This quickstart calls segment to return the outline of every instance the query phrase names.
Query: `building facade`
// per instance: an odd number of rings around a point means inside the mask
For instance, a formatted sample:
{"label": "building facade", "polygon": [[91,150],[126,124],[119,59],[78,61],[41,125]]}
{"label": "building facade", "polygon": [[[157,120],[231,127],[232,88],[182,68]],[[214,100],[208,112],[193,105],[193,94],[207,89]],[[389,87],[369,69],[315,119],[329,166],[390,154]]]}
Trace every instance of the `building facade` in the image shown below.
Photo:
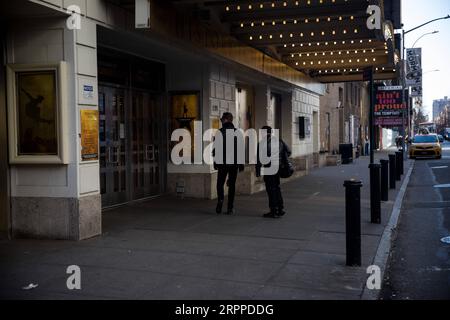
{"label": "building facade", "polygon": [[446,105],[441,112],[435,120],[436,128],[438,133],[441,134],[447,138],[450,138],[450,105]]}
{"label": "building facade", "polygon": [[[144,31],[134,29],[134,15],[127,7],[100,0],[78,1],[18,1],[5,7],[2,11],[3,34],[2,43],[6,55],[2,60],[5,67],[10,67],[19,77],[18,65],[30,69],[64,65],[57,74],[65,92],[60,104],[64,109],[62,130],[65,159],[59,163],[8,162],[7,154],[2,154],[3,175],[1,224],[3,231],[11,231],[13,237],[26,237],[79,240],[102,234],[102,209],[167,193],[175,194],[181,187],[185,196],[209,199],[215,198],[216,171],[209,165],[173,165],[170,160],[172,130],[185,118],[202,121],[203,129],[217,128],[220,115],[224,112],[231,112],[236,115],[235,126],[258,129],[267,124],[280,129],[282,138],[292,147],[294,158],[300,170],[306,170],[320,149],[319,124],[319,100],[325,86],[250,47],[240,47],[226,39],[228,46],[218,46],[200,45],[198,37],[211,37],[210,42],[217,41],[221,34],[209,34],[194,20],[185,22],[181,31],[164,4],[152,3],[152,29]],[[85,153],[83,142],[89,112],[98,113],[99,149],[98,158],[82,158]],[[255,193],[258,182],[250,165],[239,181],[240,193]],[[67,29],[67,6],[75,3],[81,10],[81,29]],[[311,133],[300,140],[298,129],[300,119],[309,118]],[[11,98],[2,89],[0,100],[3,115]],[[254,62],[264,58],[269,66],[262,70]],[[30,84],[28,91],[30,101],[39,101]],[[177,103],[183,100],[189,111],[184,115]],[[2,88],[11,87],[2,72]],[[16,18],[20,12],[26,12],[26,19]],[[49,120],[42,120],[38,128],[44,128]],[[230,50],[228,45],[235,45],[236,50]],[[34,138],[33,142],[38,145],[42,142]],[[197,28],[196,33],[184,31]],[[4,125],[9,120],[2,117]]]}
{"label": "building facade", "polygon": [[433,121],[435,121],[439,116],[446,106],[450,105],[450,101],[447,96],[442,99],[434,100],[433,103]]}
{"label": "building facade", "polygon": [[[329,85],[331,98],[324,101],[325,106],[321,113],[321,97],[327,92],[323,82],[362,81],[362,69],[368,66],[384,66],[374,75],[379,81],[396,75],[392,38],[383,38],[382,31],[367,29],[366,19],[355,19],[356,14],[366,10],[367,2],[358,0],[350,13],[346,1],[339,1],[336,7],[302,5],[313,18],[320,10],[341,25],[344,12],[355,25],[354,31],[337,35],[326,21],[316,17],[317,31],[310,29],[307,18],[300,40],[294,40],[293,29],[298,20],[286,21],[294,11],[301,16],[300,4],[277,1],[278,11],[260,5],[261,13],[233,4],[224,7],[219,2],[206,4],[202,1],[19,0],[0,4],[1,69],[0,76],[0,141],[4,147],[0,156],[0,231],[13,237],[24,237],[81,240],[102,234],[102,209],[163,195],[181,193],[187,197],[214,199],[217,174],[211,166],[200,160],[193,165],[172,163],[171,153],[178,138],[171,136],[175,129],[186,129],[193,135],[193,146],[207,146],[208,136],[198,139],[206,130],[220,128],[219,118],[224,111],[234,113],[236,127],[258,129],[265,125],[279,129],[282,139],[292,147],[294,164],[301,175],[320,163],[320,152],[336,152],[338,143],[352,142],[357,152],[367,131],[363,103],[368,100],[361,84]],[[238,192],[248,194],[261,190],[262,182],[255,177],[253,166],[247,166],[238,183]],[[272,21],[269,31],[249,34],[253,19],[264,16],[256,32],[267,29],[263,19]],[[345,60],[320,60],[328,53],[348,56]],[[322,31],[323,41],[314,41],[323,25]],[[337,96],[343,107],[332,101]],[[325,65],[334,63],[334,71]],[[330,43],[337,47],[329,52]],[[332,125],[338,120],[339,129]],[[202,123],[197,132],[196,122]],[[275,38],[272,33],[281,31]]]}
{"label": "building facade", "polygon": [[339,144],[353,144],[355,156],[366,154],[366,142],[368,142],[369,132],[369,109],[370,111],[368,86],[361,82],[348,82],[346,83],[332,83],[327,85],[325,93],[321,98],[320,108],[321,116],[321,152],[331,154],[339,154]]}

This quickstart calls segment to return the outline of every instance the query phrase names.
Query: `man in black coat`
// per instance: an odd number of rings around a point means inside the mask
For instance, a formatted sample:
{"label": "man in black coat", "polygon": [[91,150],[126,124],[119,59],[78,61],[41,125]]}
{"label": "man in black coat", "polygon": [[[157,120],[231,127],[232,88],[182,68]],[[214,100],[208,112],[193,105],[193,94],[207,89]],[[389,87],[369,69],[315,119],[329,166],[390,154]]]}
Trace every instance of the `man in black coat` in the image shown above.
{"label": "man in black coat", "polygon": [[[221,214],[225,197],[224,192],[224,187],[228,177],[228,199],[227,214],[231,215],[235,213],[234,208],[234,203],[237,177],[239,171],[244,171],[244,163],[238,163],[238,146],[237,137],[235,138],[234,145],[234,158],[231,162],[226,156],[227,140],[227,131],[233,131],[230,133],[234,134],[237,130],[233,124],[233,115],[227,112],[221,117],[222,127],[219,131],[222,137],[222,154],[220,159],[215,158],[220,156],[215,149],[220,146],[216,143],[217,139],[215,139],[213,153],[215,170],[218,170],[217,188],[218,202],[216,209],[216,214]],[[218,160],[220,160],[218,164]]]}
{"label": "man in black coat", "polygon": [[[270,212],[264,215],[265,218],[278,218],[283,216],[287,213],[284,210],[284,202],[280,185],[281,181],[279,169],[275,172],[277,173],[264,175],[264,180],[269,201]],[[291,149],[279,138],[279,150],[274,151],[278,154],[273,154],[273,157],[279,157],[279,164],[280,164],[291,156]],[[272,158],[271,149],[272,140],[277,138],[272,133],[273,129],[267,125],[261,129],[266,130],[267,135],[262,139],[267,139],[267,146],[263,152],[267,152],[267,156]],[[262,167],[267,168],[271,167],[272,163],[262,165],[260,159],[260,146],[258,146],[258,161],[256,167],[256,173],[257,177],[261,177],[261,171]]]}

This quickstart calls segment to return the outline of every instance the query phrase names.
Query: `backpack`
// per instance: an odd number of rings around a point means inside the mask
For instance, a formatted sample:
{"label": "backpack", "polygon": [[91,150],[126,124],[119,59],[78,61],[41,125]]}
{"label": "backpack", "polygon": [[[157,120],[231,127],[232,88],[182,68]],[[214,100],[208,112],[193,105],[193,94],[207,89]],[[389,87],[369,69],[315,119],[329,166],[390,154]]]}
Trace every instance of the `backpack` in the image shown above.
{"label": "backpack", "polygon": [[292,177],[295,171],[295,169],[292,163],[289,159],[289,157],[286,145],[281,141],[282,145],[283,144],[282,148],[282,152],[280,156],[280,163],[279,174],[280,178],[286,179]]}

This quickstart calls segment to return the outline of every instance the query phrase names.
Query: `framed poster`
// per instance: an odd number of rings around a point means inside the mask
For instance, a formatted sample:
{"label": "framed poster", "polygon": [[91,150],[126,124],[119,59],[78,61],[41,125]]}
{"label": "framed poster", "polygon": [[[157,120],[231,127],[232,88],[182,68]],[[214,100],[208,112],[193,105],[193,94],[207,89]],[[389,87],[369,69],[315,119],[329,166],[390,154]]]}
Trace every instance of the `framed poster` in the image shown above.
{"label": "framed poster", "polygon": [[[191,134],[192,142],[191,140],[192,155],[194,151],[194,121],[201,121],[200,108],[200,93],[197,91],[182,91],[180,92],[171,92],[170,95],[171,130],[170,137],[172,132],[178,129],[184,129],[188,130]],[[175,142],[171,142],[171,150],[176,144]]]}
{"label": "framed poster", "polygon": [[211,121],[212,121],[211,128],[217,130],[219,130],[221,127],[220,119],[218,118],[212,118]]}
{"label": "framed poster", "polygon": [[66,78],[65,73],[65,62],[55,64],[35,65],[7,65],[7,72],[8,120],[10,164],[67,164],[66,142],[67,136],[64,136],[65,124],[66,87],[64,82]]}
{"label": "framed poster", "polygon": [[99,161],[99,112],[96,110],[81,110],[81,159],[83,162],[88,161]]}
{"label": "framed poster", "polygon": [[171,112],[172,130],[181,129],[186,129],[192,133],[194,128],[194,121],[200,121],[199,92],[172,92],[170,96],[171,98]]}

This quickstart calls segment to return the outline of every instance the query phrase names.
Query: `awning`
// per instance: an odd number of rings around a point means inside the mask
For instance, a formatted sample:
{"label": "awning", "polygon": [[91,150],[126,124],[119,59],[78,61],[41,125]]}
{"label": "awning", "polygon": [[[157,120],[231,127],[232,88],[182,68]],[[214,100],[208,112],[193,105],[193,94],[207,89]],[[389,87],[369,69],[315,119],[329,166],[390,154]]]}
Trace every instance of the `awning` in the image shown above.
{"label": "awning", "polygon": [[[209,11],[212,18],[210,22],[247,45],[255,48],[293,68],[298,70],[321,82],[362,81],[364,68],[373,67],[375,74],[375,79],[382,80],[397,78],[398,52],[395,51],[393,24],[384,19],[383,9],[385,0],[297,0],[275,1],[224,0],[174,0],[174,4],[192,5],[197,10]],[[377,6],[380,10],[381,28],[370,30],[367,25],[370,16],[367,12],[369,6]]]}

